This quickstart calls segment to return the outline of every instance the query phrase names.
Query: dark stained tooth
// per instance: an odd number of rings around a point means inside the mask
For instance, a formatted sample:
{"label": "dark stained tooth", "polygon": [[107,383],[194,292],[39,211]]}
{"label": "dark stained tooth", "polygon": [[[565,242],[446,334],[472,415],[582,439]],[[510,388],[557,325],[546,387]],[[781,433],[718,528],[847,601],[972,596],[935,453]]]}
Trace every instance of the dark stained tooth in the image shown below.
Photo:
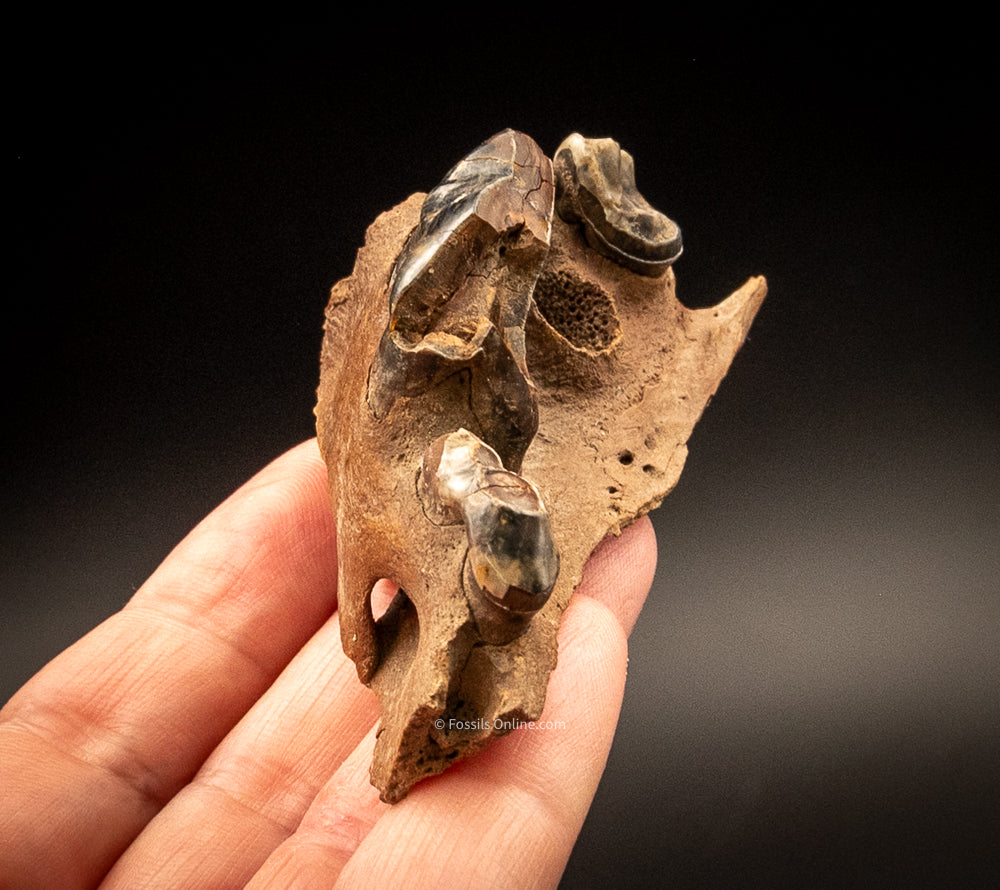
{"label": "dark stained tooth", "polygon": [[425,453],[421,474],[420,491],[428,517],[441,524],[464,521],[469,545],[469,570],[474,595],[481,595],[500,609],[520,614],[536,612],[546,603],[558,578],[559,558],[552,536],[550,519],[537,490],[528,480],[503,468],[496,452],[467,430],[462,429],[433,441]]}
{"label": "dark stained tooth", "polygon": [[461,370],[470,371],[470,408],[475,422],[509,468],[516,470],[537,429],[538,411],[535,391],[528,374],[524,350],[524,326],[533,290],[549,248],[554,192],[551,164],[531,137],[507,129],[488,140],[459,162],[424,200],[419,225],[412,231],[395,263],[390,282],[390,318],[373,365],[368,390],[368,402],[377,418],[386,417],[398,398],[418,396]]}
{"label": "dark stained tooth", "polygon": [[682,253],[681,233],[677,224],[648,204],[636,188],[633,158],[612,139],[588,139],[573,133],[557,149],[553,163],[556,180],[556,210],[565,221],[582,223],[588,243],[600,254],[640,274],[654,277],[662,274]]}

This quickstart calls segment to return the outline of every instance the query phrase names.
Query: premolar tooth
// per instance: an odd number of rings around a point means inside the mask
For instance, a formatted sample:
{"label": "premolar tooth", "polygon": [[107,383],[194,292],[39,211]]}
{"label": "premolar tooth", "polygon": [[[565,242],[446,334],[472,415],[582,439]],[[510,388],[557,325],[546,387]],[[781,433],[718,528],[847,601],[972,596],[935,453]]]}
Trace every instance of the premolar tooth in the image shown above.
{"label": "premolar tooth", "polygon": [[443,523],[464,521],[469,545],[469,572],[475,591],[503,610],[520,614],[536,612],[545,604],[558,578],[559,558],[552,536],[550,519],[536,487],[522,476],[504,469],[495,451],[467,430],[463,429],[434,440],[425,453],[421,478],[421,492],[429,517]]}

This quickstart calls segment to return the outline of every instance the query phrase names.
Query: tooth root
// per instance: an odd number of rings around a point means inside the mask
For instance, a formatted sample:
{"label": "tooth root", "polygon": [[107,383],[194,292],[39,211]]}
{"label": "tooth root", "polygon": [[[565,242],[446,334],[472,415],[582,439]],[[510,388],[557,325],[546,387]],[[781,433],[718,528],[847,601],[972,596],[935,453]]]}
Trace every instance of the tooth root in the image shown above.
{"label": "tooth root", "polygon": [[469,545],[469,572],[475,591],[501,610],[520,614],[536,612],[545,604],[555,585],[559,570],[559,557],[552,536],[550,519],[536,488],[524,477],[504,469],[496,452],[470,432],[463,429],[434,440],[425,453],[421,478],[421,491],[429,517],[441,523],[464,521]]}

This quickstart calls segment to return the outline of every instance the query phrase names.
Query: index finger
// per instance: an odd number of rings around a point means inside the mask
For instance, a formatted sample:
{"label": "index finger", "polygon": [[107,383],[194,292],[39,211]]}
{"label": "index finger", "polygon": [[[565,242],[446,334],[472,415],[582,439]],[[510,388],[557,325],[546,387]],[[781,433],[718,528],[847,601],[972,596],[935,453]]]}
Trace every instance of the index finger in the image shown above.
{"label": "index finger", "polygon": [[4,765],[4,805],[0,815],[0,872],[25,879],[24,885],[71,886],[96,883],[148,821],[196,771],[204,759],[336,607],[336,554],[334,522],[328,500],[326,470],[313,439],[283,455],[243,486],[189,534],[124,608],[50,663],[11,699],[0,714],[0,760]]}

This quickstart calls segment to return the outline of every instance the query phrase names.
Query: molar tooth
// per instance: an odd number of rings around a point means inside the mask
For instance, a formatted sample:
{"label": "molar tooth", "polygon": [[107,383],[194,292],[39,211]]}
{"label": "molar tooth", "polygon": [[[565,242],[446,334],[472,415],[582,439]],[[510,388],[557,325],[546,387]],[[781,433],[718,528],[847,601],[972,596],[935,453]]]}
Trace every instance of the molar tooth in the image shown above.
{"label": "molar tooth", "polygon": [[612,139],[588,139],[573,133],[557,149],[553,162],[556,185],[556,209],[565,222],[582,222],[589,245],[604,256],[637,273],[653,277],[661,275],[682,253],[681,233],[678,225],[646,201],[636,187],[633,158]]}
{"label": "molar tooth", "polygon": [[508,466],[516,470],[539,425],[537,397],[527,369],[523,331],[535,284],[549,249],[554,189],[550,162],[530,136],[507,129],[488,140],[459,162],[424,200],[419,221],[397,257],[389,282],[389,318],[372,365],[367,394],[369,406],[377,419],[386,419],[399,399],[419,397],[462,370],[469,372],[470,425],[478,424]]}

